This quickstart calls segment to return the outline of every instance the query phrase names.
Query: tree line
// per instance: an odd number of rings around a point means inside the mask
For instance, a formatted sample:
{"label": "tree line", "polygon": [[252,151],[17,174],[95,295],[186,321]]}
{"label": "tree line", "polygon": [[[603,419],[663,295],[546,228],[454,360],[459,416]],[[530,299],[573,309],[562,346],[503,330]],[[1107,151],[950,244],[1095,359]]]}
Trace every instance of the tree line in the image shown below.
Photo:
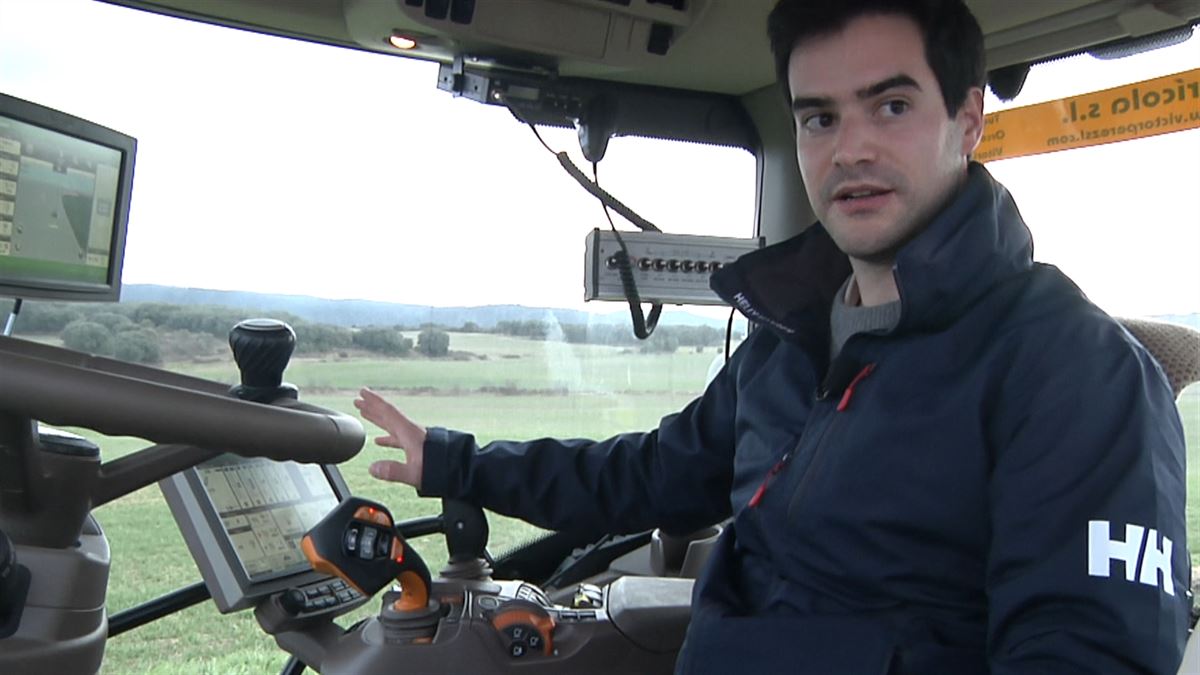
{"label": "tree line", "polygon": [[[245,310],[219,306],[175,305],[160,303],[101,304],[49,303],[31,302],[24,306],[16,324],[16,334],[58,335],[67,348],[138,363],[159,364],[163,362],[164,335],[181,333],[192,336],[207,336],[225,342],[231,328],[250,314]],[[296,353],[303,355],[331,353],[355,348],[391,356],[405,356],[414,350],[432,358],[449,354],[449,333],[435,326],[420,327],[416,343],[402,333],[404,326],[383,327],[373,326],[355,329],[308,321],[287,313],[273,312],[269,316],[291,324],[297,335]]]}
{"label": "tree line", "polygon": [[[201,342],[211,345],[224,343],[232,326],[254,313],[245,309],[211,305],[178,305],[156,302],[105,304],[30,302],[25,305],[16,324],[18,334],[58,335],[68,348],[139,363],[158,364],[178,352],[193,353],[202,350]],[[289,323],[297,334],[296,354],[304,355],[335,353],[356,349],[388,356],[404,357],[415,351],[430,358],[450,355],[450,328],[429,324],[413,327],[399,325],[350,328],[306,320],[285,312],[272,312],[267,315]],[[463,332],[485,332],[522,338],[629,347],[652,353],[671,353],[680,348],[700,348],[723,345],[724,333],[710,326],[659,326],[648,341],[637,340],[628,326],[605,324],[562,324],[552,321],[500,321],[490,331],[469,320],[456,330]],[[416,341],[403,333],[417,331]]]}

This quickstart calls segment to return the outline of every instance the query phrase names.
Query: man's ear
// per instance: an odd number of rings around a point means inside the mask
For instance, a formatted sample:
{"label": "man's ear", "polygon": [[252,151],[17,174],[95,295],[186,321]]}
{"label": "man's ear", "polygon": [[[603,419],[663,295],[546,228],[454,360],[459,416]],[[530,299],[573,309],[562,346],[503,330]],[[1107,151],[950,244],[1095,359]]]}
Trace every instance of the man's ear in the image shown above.
{"label": "man's ear", "polygon": [[973,87],[968,90],[965,98],[956,115],[957,120],[962,131],[962,154],[968,157],[972,155],[982,139],[984,127],[983,100],[983,90],[977,87]]}

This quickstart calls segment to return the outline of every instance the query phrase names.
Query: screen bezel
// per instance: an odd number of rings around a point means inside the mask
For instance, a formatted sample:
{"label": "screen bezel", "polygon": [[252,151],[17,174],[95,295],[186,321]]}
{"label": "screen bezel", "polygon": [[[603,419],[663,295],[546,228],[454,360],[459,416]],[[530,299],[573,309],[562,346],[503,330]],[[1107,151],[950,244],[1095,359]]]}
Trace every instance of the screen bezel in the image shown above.
{"label": "screen bezel", "polygon": [[121,160],[114,208],[109,260],[104,284],[63,280],[55,282],[21,279],[4,279],[0,272],[0,296],[28,299],[67,301],[114,302],[120,298],[124,257],[136,151],[136,139],[90,121],[28,101],[0,93],[0,115],[27,124],[115,150],[121,154]]}
{"label": "screen bezel", "polygon": [[[225,613],[251,607],[261,598],[298,586],[305,585],[332,578],[311,569],[279,572],[253,580],[248,575],[200,476],[198,467],[191,467],[160,481],[160,486],[188,547],[219,611]],[[352,494],[335,465],[319,465],[339,504]]]}

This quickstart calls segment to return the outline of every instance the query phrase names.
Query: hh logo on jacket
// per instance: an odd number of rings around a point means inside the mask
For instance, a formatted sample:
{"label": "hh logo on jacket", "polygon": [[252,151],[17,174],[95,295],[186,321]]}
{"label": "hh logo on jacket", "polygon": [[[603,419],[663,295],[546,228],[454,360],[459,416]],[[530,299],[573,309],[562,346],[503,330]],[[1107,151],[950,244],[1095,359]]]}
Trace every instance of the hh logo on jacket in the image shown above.
{"label": "hh logo on jacket", "polygon": [[1089,575],[1099,577],[1110,577],[1112,562],[1119,561],[1124,564],[1125,579],[1130,582],[1136,581],[1151,586],[1160,586],[1168,595],[1175,596],[1170,565],[1173,543],[1167,536],[1160,536],[1156,529],[1126,523],[1124,539],[1110,539],[1110,521],[1102,520],[1089,521],[1088,542]]}

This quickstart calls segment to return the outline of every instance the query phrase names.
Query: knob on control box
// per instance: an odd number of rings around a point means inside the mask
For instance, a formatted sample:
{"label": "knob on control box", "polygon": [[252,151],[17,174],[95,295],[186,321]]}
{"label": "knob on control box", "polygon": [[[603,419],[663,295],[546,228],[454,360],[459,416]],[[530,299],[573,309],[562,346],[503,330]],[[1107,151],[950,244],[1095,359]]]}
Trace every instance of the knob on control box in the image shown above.
{"label": "knob on control box", "polygon": [[548,656],[553,653],[553,633],[555,626],[554,619],[544,607],[531,601],[519,599],[511,599],[502,603],[494,612],[491,618],[491,624],[503,637],[511,657],[520,658],[528,654],[541,653]]}

